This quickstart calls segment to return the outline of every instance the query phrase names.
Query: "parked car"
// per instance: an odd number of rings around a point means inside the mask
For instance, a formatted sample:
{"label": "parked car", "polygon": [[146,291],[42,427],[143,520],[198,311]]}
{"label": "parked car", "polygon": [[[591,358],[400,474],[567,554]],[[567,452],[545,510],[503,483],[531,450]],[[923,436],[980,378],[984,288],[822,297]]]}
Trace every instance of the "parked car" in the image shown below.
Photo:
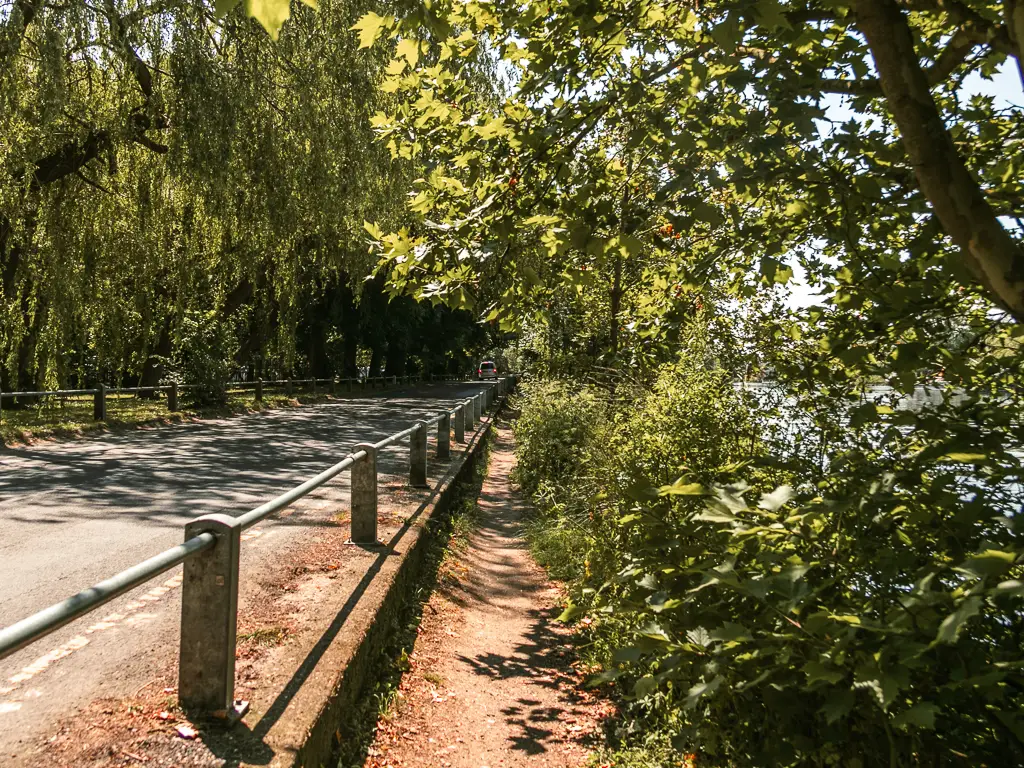
{"label": "parked car", "polygon": [[477,373],[480,380],[489,379],[498,379],[498,370],[496,364],[491,361],[484,361],[480,363]]}

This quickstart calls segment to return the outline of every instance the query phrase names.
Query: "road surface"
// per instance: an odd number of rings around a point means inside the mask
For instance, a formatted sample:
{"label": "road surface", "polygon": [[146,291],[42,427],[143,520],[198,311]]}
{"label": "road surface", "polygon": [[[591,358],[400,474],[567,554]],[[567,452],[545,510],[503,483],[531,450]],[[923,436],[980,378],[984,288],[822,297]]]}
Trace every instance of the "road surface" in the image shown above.
{"label": "road surface", "polygon": [[[239,515],[302,482],[347,455],[357,443],[378,441],[479,392],[479,384],[450,384],[383,393],[378,397],[353,399],[224,419],[136,430],[118,435],[0,450],[0,626],[6,626],[182,541],[185,521],[211,512]],[[180,567],[0,662],[0,764],[47,731],[59,717],[99,696],[125,696],[124,681],[145,679],[148,652],[158,644],[176,643]],[[282,514],[243,533],[243,575],[258,570],[261,560],[348,504],[348,471]],[[389,447],[380,457],[380,472],[399,475],[408,471],[406,446]]]}

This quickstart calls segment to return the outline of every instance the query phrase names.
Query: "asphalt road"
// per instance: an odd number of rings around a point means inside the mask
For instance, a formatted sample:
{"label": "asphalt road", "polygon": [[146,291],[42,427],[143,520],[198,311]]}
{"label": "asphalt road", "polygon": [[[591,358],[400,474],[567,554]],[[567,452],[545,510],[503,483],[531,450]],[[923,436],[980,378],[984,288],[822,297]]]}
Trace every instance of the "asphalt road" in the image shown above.
{"label": "asphalt road", "polygon": [[[184,522],[210,512],[239,515],[302,482],[347,455],[358,442],[376,442],[481,390],[478,384],[453,384],[382,393],[379,397],[346,400],[226,419],[159,427],[75,441],[0,450],[0,626],[6,626],[182,541]],[[163,597],[175,589],[180,567],[0,662],[0,762],[70,709],[98,696],[118,694],[110,689],[109,666],[136,667],[135,679],[145,675],[146,648],[159,640],[153,634],[174,631],[178,615]],[[348,502],[348,472],[297,503],[293,514],[265,521],[243,534],[243,567],[258,567],[258,561],[317,521],[317,512]],[[407,471],[407,449],[397,446],[381,453],[380,472],[400,475]],[[114,615],[117,631],[104,633],[96,621]],[[84,628],[91,628],[89,648],[79,646]]]}

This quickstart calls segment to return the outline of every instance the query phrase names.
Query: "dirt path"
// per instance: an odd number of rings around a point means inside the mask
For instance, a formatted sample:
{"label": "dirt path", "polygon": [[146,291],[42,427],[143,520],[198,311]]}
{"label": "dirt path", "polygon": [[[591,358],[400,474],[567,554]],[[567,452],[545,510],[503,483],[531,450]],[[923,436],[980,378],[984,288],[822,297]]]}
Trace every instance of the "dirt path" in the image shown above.
{"label": "dirt path", "polygon": [[446,578],[426,606],[408,671],[400,686],[396,709],[380,722],[365,768],[447,766],[458,768],[570,767],[584,765],[607,705],[581,689],[582,676],[572,665],[573,654],[566,627],[556,622],[559,592],[531,557],[519,531],[526,506],[507,480],[514,461],[512,438],[508,428],[499,428],[479,501],[480,522],[459,562],[448,564]]}

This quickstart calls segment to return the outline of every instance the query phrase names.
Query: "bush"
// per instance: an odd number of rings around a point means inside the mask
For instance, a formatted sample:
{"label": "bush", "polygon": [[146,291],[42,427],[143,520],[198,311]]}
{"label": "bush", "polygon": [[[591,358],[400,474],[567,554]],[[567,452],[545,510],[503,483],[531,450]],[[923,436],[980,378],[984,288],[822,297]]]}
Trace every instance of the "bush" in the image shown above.
{"label": "bush", "polygon": [[697,753],[697,765],[742,766],[823,765],[947,765],[966,755],[988,765],[1020,764],[1024,740],[1021,575],[1012,553],[1024,526],[1018,517],[993,517],[984,505],[981,480],[972,494],[950,492],[968,468],[936,469],[910,436],[887,432],[885,450],[852,452],[833,465],[830,486],[804,482],[768,458],[760,416],[720,371],[682,364],[665,369],[648,392],[604,393],[563,383],[537,382],[523,391],[516,474],[542,510],[530,530],[535,549],[574,582],[567,619],[589,613],[587,652],[604,670],[594,681],[613,685],[624,702],[619,766],[657,764],[652,756],[669,738],[681,754]]}
{"label": "bush", "polygon": [[235,366],[234,355],[237,350],[237,341],[231,329],[219,319],[217,311],[205,312],[189,311],[183,316],[175,360],[175,370],[184,383],[196,387],[189,393],[199,405],[224,405],[227,401],[227,385]]}

